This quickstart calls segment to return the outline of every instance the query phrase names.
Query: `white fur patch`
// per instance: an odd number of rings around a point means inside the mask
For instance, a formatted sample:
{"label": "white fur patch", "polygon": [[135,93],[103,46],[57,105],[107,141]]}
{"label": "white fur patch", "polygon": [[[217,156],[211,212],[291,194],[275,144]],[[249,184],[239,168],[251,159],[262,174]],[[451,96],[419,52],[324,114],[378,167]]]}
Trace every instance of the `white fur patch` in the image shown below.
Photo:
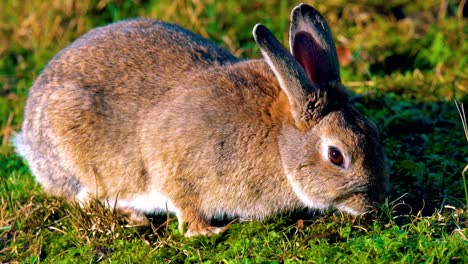
{"label": "white fur patch", "polygon": [[[129,197],[123,198],[118,197],[116,198],[105,198],[101,200],[108,208],[112,209],[116,208],[121,209],[129,209],[140,212],[148,213],[152,214],[165,213],[168,211],[171,213],[175,213],[178,218],[180,215],[179,209],[175,207],[172,201],[163,195],[157,192],[151,192],[153,193],[148,193],[136,195],[130,198]],[[89,202],[91,197],[94,195],[86,188],[82,188],[79,193],[75,196],[75,200],[82,206]]]}
{"label": "white fur patch", "polygon": [[79,206],[84,206],[85,204],[89,202],[90,196],[90,194],[87,188],[82,188],[78,194],[75,197],[76,202],[77,202],[81,205]]}
{"label": "white fur patch", "polygon": [[178,218],[180,216],[180,212],[178,208],[176,208],[171,200],[160,193],[154,191],[148,193],[136,195],[132,197],[121,198],[117,197],[117,201],[114,199],[105,199],[105,204],[112,208],[115,206],[122,209],[127,208],[138,211],[148,213],[165,213],[168,211],[176,214]]}

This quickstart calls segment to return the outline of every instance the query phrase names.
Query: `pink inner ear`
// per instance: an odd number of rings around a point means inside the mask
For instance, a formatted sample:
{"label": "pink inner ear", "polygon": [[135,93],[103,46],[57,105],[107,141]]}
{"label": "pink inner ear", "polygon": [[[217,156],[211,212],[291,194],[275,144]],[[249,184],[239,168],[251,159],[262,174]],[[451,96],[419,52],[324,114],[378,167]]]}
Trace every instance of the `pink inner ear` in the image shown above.
{"label": "pink inner ear", "polygon": [[316,73],[313,68],[314,64],[314,55],[312,51],[313,50],[318,48],[318,45],[309,33],[302,31],[295,36],[293,47],[293,53],[295,58],[303,68],[311,81],[316,81],[317,79]]}
{"label": "pink inner ear", "polygon": [[[319,83],[334,80],[339,80],[339,69],[336,61],[336,56],[333,56],[335,51],[331,51],[324,47],[309,33],[305,31],[300,31],[295,35],[292,49],[295,58],[304,69],[311,81]],[[333,44],[330,48],[334,48]]]}

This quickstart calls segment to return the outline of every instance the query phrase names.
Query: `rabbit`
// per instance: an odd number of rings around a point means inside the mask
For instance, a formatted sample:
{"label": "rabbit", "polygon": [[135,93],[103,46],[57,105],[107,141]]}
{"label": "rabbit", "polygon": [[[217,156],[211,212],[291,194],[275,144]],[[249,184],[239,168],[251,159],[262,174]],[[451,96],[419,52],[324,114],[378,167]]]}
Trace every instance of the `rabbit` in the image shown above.
{"label": "rabbit", "polygon": [[277,214],[306,208],[320,210],[331,208],[354,215],[367,213],[383,198],[388,188],[388,177],[385,154],[376,126],[350,103],[349,96],[340,79],[340,71],[334,42],[328,23],[315,9],[305,3],[292,9],[289,36],[291,52],[287,51],[264,25],[258,23],[252,30],[263,59],[240,59],[208,40],[174,24],[143,18],[122,21],[91,30],[58,53],[47,65],[32,86],[26,104],[22,129],[15,139],[16,150],[28,163],[32,173],[48,194],[85,205],[95,198],[124,215],[132,225],[149,225],[146,214],[172,213],[176,215],[180,232],[186,236],[211,235],[224,231],[225,227],[211,226],[211,220],[225,217],[258,220]]}

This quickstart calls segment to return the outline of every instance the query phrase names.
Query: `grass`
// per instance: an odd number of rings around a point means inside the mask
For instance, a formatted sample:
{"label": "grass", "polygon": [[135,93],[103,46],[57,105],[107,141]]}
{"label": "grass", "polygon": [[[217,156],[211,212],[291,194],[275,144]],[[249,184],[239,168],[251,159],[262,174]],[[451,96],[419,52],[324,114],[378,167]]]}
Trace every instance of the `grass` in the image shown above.
{"label": "grass", "polygon": [[[455,103],[456,106],[462,122],[464,133],[468,143],[468,127],[464,108],[463,103],[458,103],[456,100]],[[466,203],[468,206],[468,191],[465,174],[468,170],[468,163],[464,168],[462,172],[462,176],[465,194]]]}
{"label": "grass", "polygon": [[[47,196],[31,175],[26,164],[14,153],[8,141],[20,128],[22,113],[29,88],[49,59],[61,49],[91,28],[134,16],[147,16],[177,23],[219,43],[240,57],[260,57],[251,36],[251,28],[258,22],[265,23],[286,46],[289,11],[298,3],[290,1],[214,1],[122,0],[44,1],[36,0],[26,1],[0,0],[0,160],[0,263],[85,263],[108,262],[125,263],[194,262],[217,263],[356,263],[360,262],[385,263],[468,263],[468,205],[464,175],[468,162],[468,149],[464,129],[452,100],[468,103],[468,73],[467,10],[466,1],[390,1],[384,2],[367,0],[350,2],[339,0],[309,2],[323,13],[331,25],[341,57],[343,83],[355,94],[355,104],[378,125],[389,157],[392,191],[386,203],[374,217],[355,218],[332,211],[322,212],[296,212],[259,222],[234,222],[224,235],[187,239],[178,233],[176,219],[172,216],[153,216],[151,228],[129,228],[119,216],[96,203],[82,210],[59,199]],[[460,103],[459,112],[466,111]]]}

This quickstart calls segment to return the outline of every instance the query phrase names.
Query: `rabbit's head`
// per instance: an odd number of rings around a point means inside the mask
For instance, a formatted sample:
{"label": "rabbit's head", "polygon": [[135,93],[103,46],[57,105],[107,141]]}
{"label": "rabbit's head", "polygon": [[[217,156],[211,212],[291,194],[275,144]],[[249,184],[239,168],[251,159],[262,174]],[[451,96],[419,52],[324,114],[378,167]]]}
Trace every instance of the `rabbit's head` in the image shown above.
{"label": "rabbit's head", "polygon": [[284,122],[278,142],[284,170],[294,191],[303,203],[312,208],[324,209],[331,206],[352,214],[361,214],[371,209],[373,204],[383,198],[388,186],[385,154],[379,138],[377,128],[363,115],[350,104],[345,88],[341,84],[339,66],[335,47],[329,26],[321,15],[314,8],[302,3],[292,11],[290,33],[291,54],[278,42],[267,28],[260,24],[255,27],[253,34],[263,56],[275,75],[288,100],[292,122]]}

